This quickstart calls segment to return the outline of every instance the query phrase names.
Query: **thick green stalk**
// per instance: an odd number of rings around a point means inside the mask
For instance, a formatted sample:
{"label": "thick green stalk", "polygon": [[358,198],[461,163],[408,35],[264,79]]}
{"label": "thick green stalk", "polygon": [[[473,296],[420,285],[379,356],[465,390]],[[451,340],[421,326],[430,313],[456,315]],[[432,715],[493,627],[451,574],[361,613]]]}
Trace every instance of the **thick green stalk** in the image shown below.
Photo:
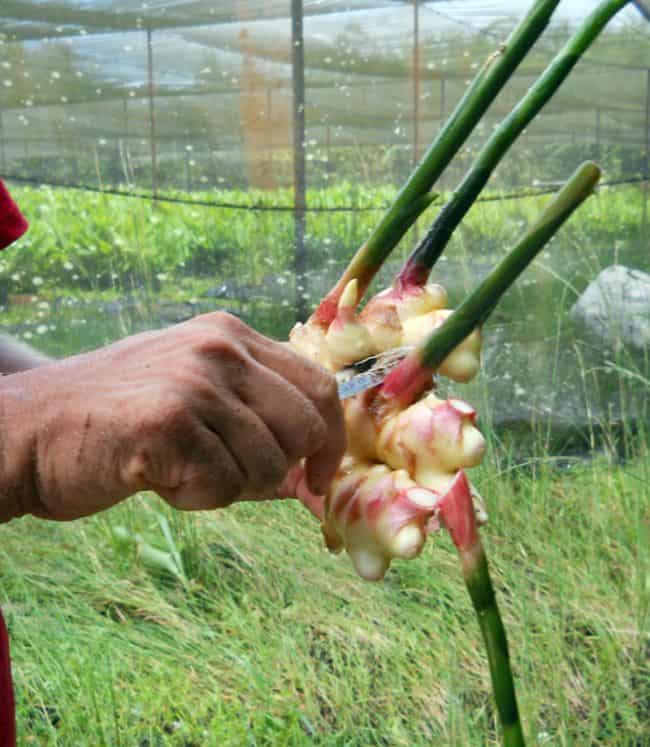
{"label": "thick green stalk", "polygon": [[526,747],[519,715],[505,629],[501,618],[489,572],[487,560],[480,538],[471,550],[459,550],[463,571],[463,576],[474,607],[485,644],[487,653],[494,696],[502,729],[504,747]]}
{"label": "thick green stalk", "polygon": [[323,300],[313,317],[326,324],[334,317],[338,300],[344,288],[351,279],[357,277],[362,295],[387,257],[418,217],[433,199],[429,194],[436,181],[466,140],[499,92],[546,27],[560,0],[537,0],[529,12],[498,51],[491,55],[483,66],[435,140],[369,238],[354,256],[338,283]]}
{"label": "thick green stalk", "polygon": [[533,85],[524,97],[498,127],[484,146],[471,169],[466,175],[448,203],[443,207],[433,224],[404,266],[397,278],[397,284],[423,284],[432,268],[446,246],[452,234],[479,195],[489,178],[512,144],[554,94],[586,51],[611,19],[630,0],[604,0],[596,8]]}
{"label": "thick green stalk", "polygon": [[503,747],[524,747],[524,738],[519,716],[505,630],[498,608],[485,554],[478,530],[470,486],[464,472],[459,471],[438,505],[438,516],[449,532],[460,557],[463,576],[473,604],[486,647],[494,695],[503,735]]}
{"label": "thick green stalk", "polygon": [[452,350],[485,321],[503,295],[573,212],[593,191],[601,175],[599,167],[590,161],[580,166],[560,191],[549,203],[540,216],[511,251],[448,318],[441,326],[437,329],[387,377],[382,388],[382,394],[391,399],[396,398],[404,404],[414,400],[430,377],[430,372],[438,367]]}

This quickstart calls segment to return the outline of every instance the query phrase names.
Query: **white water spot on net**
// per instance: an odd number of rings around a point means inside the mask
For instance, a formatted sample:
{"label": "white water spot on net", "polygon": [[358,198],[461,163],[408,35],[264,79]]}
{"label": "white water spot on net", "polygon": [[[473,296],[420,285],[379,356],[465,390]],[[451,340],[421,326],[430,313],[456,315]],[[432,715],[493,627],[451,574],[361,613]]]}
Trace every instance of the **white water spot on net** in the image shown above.
{"label": "white water spot on net", "polygon": [[286,300],[283,300],[281,305],[284,307],[286,307],[290,306],[290,305],[289,301],[285,299]]}
{"label": "white water spot on net", "polygon": [[37,334],[42,335],[48,332],[48,325],[44,324],[41,324],[37,326],[36,330]]}
{"label": "white water spot on net", "polygon": [[71,262],[67,261],[63,264],[64,269],[70,271],[74,269],[74,265]]}
{"label": "white water spot on net", "polygon": [[159,273],[156,275],[157,279],[161,282],[164,282],[168,278],[167,274],[163,273]]}
{"label": "white water spot on net", "polygon": [[6,69],[10,69],[11,67],[11,63],[7,61],[3,61],[1,64],[2,68]]}
{"label": "white water spot on net", "polygon": [[3,80],[3,85],[8,88],[13,86],[13,82],[11,80],[7,79]]}
{"label": "white water spot on net", "polygon": [[21,279],[22,275],[22,273],[16,272],[11,275],[11,279],[15,281],[19,281]]}
{"label": "white water spot on net", "polygon": [[44,310],[50,309],[49,308],[50,306],[48,302],[44,301],[40,302],[39,301],[38,308]]}
{"label": "white water spot on net", "polygon": [[58,71],[54,70],[55,71],[51,71],[50,76],[53,79],[58,80],[61,78],[61,74]]}
{"label": "white water spot on net", "polygon": [[33,338],[33,334],[30,332],[28,331],[23,334],[23,339],[24,339],[28,340]]}

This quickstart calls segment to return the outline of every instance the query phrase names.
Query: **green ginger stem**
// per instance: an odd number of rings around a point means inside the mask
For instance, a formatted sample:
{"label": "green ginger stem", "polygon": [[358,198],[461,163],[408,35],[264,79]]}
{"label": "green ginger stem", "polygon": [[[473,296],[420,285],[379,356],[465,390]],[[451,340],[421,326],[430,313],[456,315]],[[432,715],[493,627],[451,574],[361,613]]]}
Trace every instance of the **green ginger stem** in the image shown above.
{"label": "green ginger stem", "polygon": [[449,201],[442,209],[427,233],[411,255],[398,275],[397,284],[407,283],[415,277],[417,284],[424,284],[430,270],[441,255],[454,231],[473,204],[497,166],[517,138],[554,94],[586,51],[596,39],[610,20],[630,0],[603,0],[589,16],[507,117],[501,123],[483,147],[472,167],[467,173]]}
{"label": "green ginger stem", "polygon": [[414,401],[420,394],[424,386],[430,383],[430,371],[437,369],[450,352],[456,347],[476,328],[483,324],[504,294],[574,211],[591,195],[601,176],[600,168],[592,162],[586,162],[577,169],[564,186],[551,200],[538,218],[509,253],[442,324],[385,379],[381,392],[388,399],[396,399],[404,405]]}
{"label": "green ginger stem", "polygon": [[337,284],[323,300],[313,317],[318,322],[329,323],[335,315],[337,302],[347,283],[354,278],[358,279],[361,297],[390,253],[419,216],[435,198],[431,191],[435,183],[471,133],[509,78],[545,29],[560,0],[536,0],[533,6],[501,47],[486,61],[432,144],[368,239],[355,255]]}
{"label": "green ginger stem", "polygon": [[486,556],[480,538],[469,550],[459,549],[464,580],[472,602],[486,647],[494,697],[502,729],[504,747],[526,747],[516,699],[515,688],[505,630],[497,603],[490,575]]}
{"label": "green ginger stem", "polygon": [[438,504],[438,518],[448,531],[460,557],[463,576],[473,604],[486,647],[494,695],[503,735],[503,747],[524,747],[524,738],[519,716],[514,683],[505,631],[496,600],[485,553],[480,539],[471,492],[465,473],[461,469]]}

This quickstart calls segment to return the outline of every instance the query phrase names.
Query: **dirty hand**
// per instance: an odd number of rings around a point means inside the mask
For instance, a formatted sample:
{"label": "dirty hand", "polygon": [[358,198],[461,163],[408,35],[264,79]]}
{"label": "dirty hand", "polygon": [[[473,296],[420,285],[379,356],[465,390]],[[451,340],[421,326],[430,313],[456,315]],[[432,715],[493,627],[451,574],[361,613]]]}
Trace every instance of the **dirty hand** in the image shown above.
{"label": "dirty hand", "polygon": [[3,445],[0,484],[0,522],[25,513],[65,521],[106,509],[140,490],[153,490],[178,509],[210,509],[226,506],[234,501],[268,498],[278,489],[290,467],[305,458],[307,483],[314,493],[325,494],[345,450],[345,427],[334,378],[318,365],[295,353],[289,346],[265,338],[231,315],[214,312],[165,330],[139,334],[99,350],[6,377],[0,381]]}

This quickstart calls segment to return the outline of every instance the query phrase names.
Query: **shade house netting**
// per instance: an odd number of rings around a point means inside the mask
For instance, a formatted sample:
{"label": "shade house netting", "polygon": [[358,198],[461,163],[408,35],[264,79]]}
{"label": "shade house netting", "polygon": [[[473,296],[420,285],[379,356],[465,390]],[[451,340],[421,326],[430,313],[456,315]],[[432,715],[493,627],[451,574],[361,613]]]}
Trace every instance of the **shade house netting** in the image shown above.
{"label": "shade house netting", "polygon": [[[116,0],[2,0],[0,7],[0,175],[14,185],[34,227],[18,251],[4,255],[0,268],[0,299],[8,309],[7,330],[57,353],[75,352],[145,327],[164,325],[213,308],[227,308],[269,334],[284,337],[297,317],[309,312],[331,286],[440,129],[484,61],[495,52],[531,5],[530,0],[306,0],[302,3],[285,0],[149,0],[146,4]],[[587,204],[510,294],[486,330],[485,371],[490,385],[486,411],[500,424],[551,418],[568,440],[585,425],[619,421],[624,409],[647,407],[639,385],[647,375],[647,348],[643,342],[628,357],[626,344],[605,355],[606,345],[577,331],[571,311],[590,281],[612,265],[647,273],[647,178],[650,167],[650,31],[645,4],[629,4],[606,28],[549,103],[518,139],[453,239],[435,272],[457,305],[541,209],[542,194],[553,192],[587,157],[600,163],[608,188]],[[454,189],[487,138],[597,3],[592,0],[561,0],[547,30],[506,85],[436,186],[444,195]],[[436,205],[403,240],[379,280],[386,283],[435,215]],[[631,400],[626,387],[638,387]]]}

